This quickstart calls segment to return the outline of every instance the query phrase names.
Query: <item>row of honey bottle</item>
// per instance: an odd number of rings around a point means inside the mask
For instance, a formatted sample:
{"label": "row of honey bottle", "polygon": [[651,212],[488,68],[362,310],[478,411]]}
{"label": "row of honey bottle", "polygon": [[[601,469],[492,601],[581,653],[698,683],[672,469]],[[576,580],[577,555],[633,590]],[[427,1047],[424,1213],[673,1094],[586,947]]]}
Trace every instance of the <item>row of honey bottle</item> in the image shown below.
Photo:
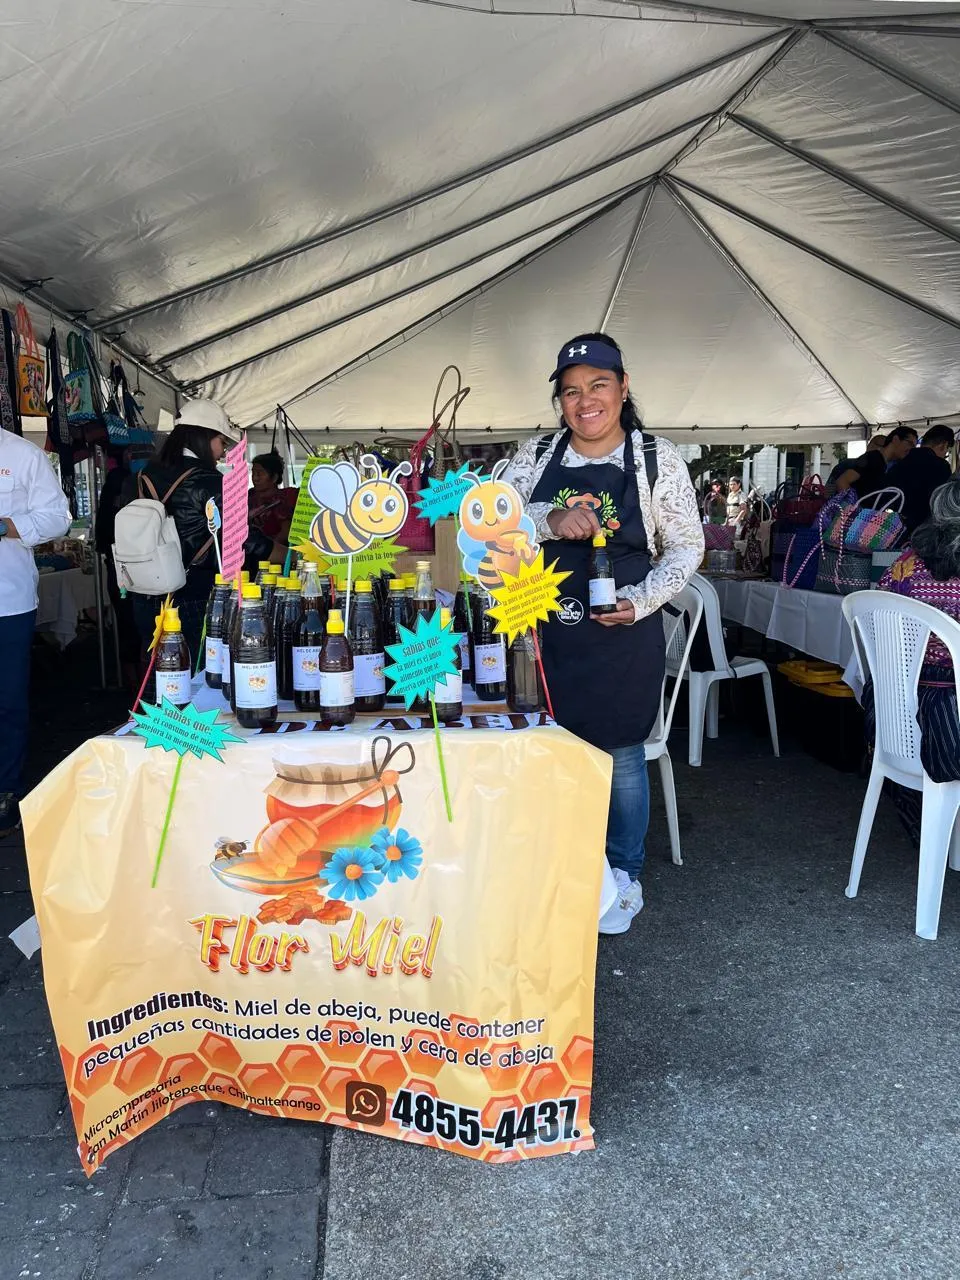
{"label": "row of honey bottle", "polygon": [[[228,584],[218,575],[206,610],[204,667],[206,684],[221,691],[243,726],[255,727],[275,722],[279,700],[291,700],[298,709],[333,724],[351,723],[357,710],[375,712],[402,704],[385,675],[385,645],[401,643],[400,625],[413,630],[420,615],[431,617],[437,605],[428,561],[420,561],[415,574],[355,582],[349,608],[349,635],[343,621],[347,585],[319,577],[314,564],[303,562],[298,573],[285,577],[263,563],[255,583]],[[502,637],[495,635],[487,609],[492,602],[480,587],[464,576],[457,594],[452,615],[443,617],[457,635],[461,671],[435,690],[439,720],[448,722],[462,715],[462,681],[470,681],[480,701],[507,701],[512,710],[533,711],[543,707],[542,693],[529,635],[515,640],[508,653]],[[156,694],[182,707],[190,700],[190,659],[174,613],[170,612],[158,653]],[[415,701],[411,710],[428,711],[429,700]]]}

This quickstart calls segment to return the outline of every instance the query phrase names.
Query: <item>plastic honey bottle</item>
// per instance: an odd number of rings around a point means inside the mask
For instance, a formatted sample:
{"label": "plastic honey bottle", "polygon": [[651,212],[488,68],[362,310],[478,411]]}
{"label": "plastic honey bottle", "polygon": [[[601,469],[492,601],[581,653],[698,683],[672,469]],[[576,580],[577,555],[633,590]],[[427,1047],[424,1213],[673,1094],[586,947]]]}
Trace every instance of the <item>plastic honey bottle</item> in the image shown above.
{"label": "plastic honey bottle", "polygon": [[453,628],[458,639],[462,679],[467,682],[471,681],[470,629],[470,601],[468,596],[471,579],[468,574],[461,574],[455,599],[453,614]]}
{"label": "plastic honey bottle", "polygon": [[[394,578],[389,580],[389,588],[386,608],[384,612],[383,631],[384,646],[401,644],[401,637],[399,628],[402,624],[405,628],[409,624],[408,603],[402,578]],[[392,693],[393,682],[387,679],[386,703],[391,704],[403,704],[403,698]]]}
{"label": "plastic honey bottle", "polygon": [[233,662],[233,690],[238,724],[246,728],[255,728],[276,723],[278,710],[275,653],[270,622],[264,609],[260,588],[254,584],[243,586],[243,598],[235,633],[237,638]]}
{"label": "plastic honey bottle", "polygon": [[339,609],[333,608],[328,614],[326,632],[320,652],[320,702],[322,721],[340,726],[350,724],[355,718],[354,697],[354,673],[352,652],[346,636],[342,614]]}
{"label": "plastic honey bottle", "polygon": [[474,688],[478,699],[485,701],[503,701],[507,694],[505,637],[494,632],[494,624],[486,610],[493,606],[493,599],[482,589],[476,597],[473,624]]}
{"label": "plastic honey bottle", "polygon": [[205,681],[208,687],[219,689],[222,687],[223,665],[223,630],[228,604],[229,587],[222,576],[217,573],[206,611],[205,632]]}
{"label": "plastic honey bottle", "polygon": [[350,614],[350,642],[353,654],[354,670],[354,695],[356,711],[380,711],[385,704],[384,643],[383,631],[370,580],[362,579],[355,583],[355,595]]}
{"label": "plastic honey bottle", "polygon": [[[456,670],[445,677],[444,681],[437,683],[434,688],[434,697],[437,719],[440,723],[449,723],[459,720],[462,716],[462,675],[460,667],[460,650],[459,645],[455,651]],[[446,628],[451,622],[451,615],[449,609],[441,608],[441,625]]]}
{"label": "plastic honey bottle", "polygon": [[606,548],[606,537],[601,531],[593,536],[589,576],[589,605],[591,614],[602,615],[616,612],[617,607],[615,578],[609,554]]}
{"label": "plastic honey bottle", "polygon": [[310,565],[306,569],[302,592],[302,612],[293,630],[290,661],[292,680],[292,695],[297,710],[318,712],[320,708],[320,652],[323,641],[324,627],[324,610],[322,592],[315,567]]}
{"label": "plastic honey bottle", "polygon": [[287,587],[284,593],[282,612],[278,611],[277,632],[275,641],[277,653],[278,692],[281,699],[290,700],[294,699],[293,674],[293,648],[303,609],[300,576],[294,574],[287,577]]}
{"label": "plastic honey bottle", "polygon": [[163,617],[163,629],[157,647],[157,657],[155,671],[157,706],[165,700],[182,710],[191,700],[191,660],[189,650],[182,631],[178,608],[172,607],[165,610]]}

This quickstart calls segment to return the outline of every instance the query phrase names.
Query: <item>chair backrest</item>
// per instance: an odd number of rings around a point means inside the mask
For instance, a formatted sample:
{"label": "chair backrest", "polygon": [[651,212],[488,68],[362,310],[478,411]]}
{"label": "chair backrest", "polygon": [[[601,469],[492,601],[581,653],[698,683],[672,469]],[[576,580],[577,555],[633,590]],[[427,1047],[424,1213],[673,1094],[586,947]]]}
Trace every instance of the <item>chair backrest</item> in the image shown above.
{"label": "chair backrest", "polygon": [[883,764],[916,777],[920,776],[920,732],[917,722],[918,680],[931,632],[941,639],[951,654],[955,672],[960,670],[960,624],[933,606],[886,591],[862,591],[845,596],[841,607],[851,629],[862,676],[872,678],[876,725],[874,749]]}
{"label": "chair backrest", "polygon": [[[693,640],[702,619],[703,603],[700,594],[688,583],[669,605],[678,612],[672,614],[666,607],[662,612],[667,660],[667,667],[661,688],[660,703],[657,719],[650,736],[665,739],[669,736],[676,704],[684,673],[688,663]],[[668,676],[673,677],[675,681],[668,707],[664,708],[666,681]]]}
{"label": "chair backrest", "polygon": [[700,594],[703,604],[703,613],[711,655],[712,669],[722,673],[729,678],[734,675],[727,658],[719,599],[715,588],[709,579],[696,572],[691,578],[688,585]]}

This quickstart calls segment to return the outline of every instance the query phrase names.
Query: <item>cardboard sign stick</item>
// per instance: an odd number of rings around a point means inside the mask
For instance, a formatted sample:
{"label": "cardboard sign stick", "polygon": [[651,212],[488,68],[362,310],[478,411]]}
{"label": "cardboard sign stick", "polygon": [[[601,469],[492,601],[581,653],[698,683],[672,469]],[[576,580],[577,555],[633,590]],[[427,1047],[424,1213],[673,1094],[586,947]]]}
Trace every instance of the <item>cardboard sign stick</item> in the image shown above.
{"label": "cardboard sign stick", "polygon": [[344,628],[349,636],[349,619],[351,596],[353,569],[353,556],[349,555],[348,561],[347,587],[344,618]]}
{"label": "cardboard sign stick", "polygon": [[551,719],[555,719],[551,698],[543,666],[541,653],[539,645],[537,630],[535,626],[530,628],[530,632],[533,643],[535,657],[540,674],[547,706]]}
{"label": "cardboard sign stick", "polygon": [[434,728],[437,754],[446,811],[448,822],[453,823],[453,816],[441,740],[441,737],[434,696],[431,692],[429,698]]}
{"label": "cardboard sign stick", "polygon": [[151,889],[156,887],[163,854],[169,830],[174,802],[184,757],[178,754],[159,843],[151,883]]}

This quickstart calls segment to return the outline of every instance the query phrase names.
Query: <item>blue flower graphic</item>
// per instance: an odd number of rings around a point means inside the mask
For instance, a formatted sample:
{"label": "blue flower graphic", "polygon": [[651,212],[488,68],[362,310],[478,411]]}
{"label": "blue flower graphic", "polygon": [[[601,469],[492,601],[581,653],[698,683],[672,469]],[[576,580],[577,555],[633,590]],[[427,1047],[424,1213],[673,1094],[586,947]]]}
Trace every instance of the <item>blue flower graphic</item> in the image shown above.
{"label": "blue flower graphic", "polygon": [[379,866],[380,858],[374,851],[357,847],[344,847],[336,850],[331,859],[324,867],[323,873],[328,885],[326,892],[329,898],[350,901],[372,897],[385,878]]}
{"label": "blue flower graphic", "polygon": [[392,834],[387,827],[381,827],[371,840],[370,851],[377,857],[379,869],[391,883],[396,883],[404,876],[412,880],[418,876],[423,859],[422,845],[402,827]]}

